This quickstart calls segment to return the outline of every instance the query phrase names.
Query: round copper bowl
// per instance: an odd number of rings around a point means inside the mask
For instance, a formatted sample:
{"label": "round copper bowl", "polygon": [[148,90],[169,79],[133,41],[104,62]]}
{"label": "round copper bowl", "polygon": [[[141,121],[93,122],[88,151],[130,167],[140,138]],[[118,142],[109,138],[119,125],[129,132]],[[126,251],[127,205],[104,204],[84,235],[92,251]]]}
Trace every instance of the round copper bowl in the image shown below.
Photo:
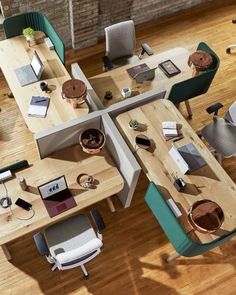
{"label": "round copper bowl", "polygon": [[76,79],[72,79],[65,81],[62,86],[62,97],[72,104],[73,108],[77,108],[79,104],[80,105],[82,104],[86,101],[87,93],[87,88],[84,82],[80,80]]}
{"label": "round copper bowl", "polygon": [[216,203],[210,200],[201,200],[194,203],[190,208],[188,214],[188,218],[190,223],[193,227],[195,229],[202,233],[213,233],[218,229],[219,229],[224,221],[224,214],[220,206]]}
{"label": "round copper bowl", "polygon": [[87,129],[81,132],[79,139],[79,142],[84,152],[91,154],[95,154],[100,152],[105,143],[106,140],[105,135],[101,130],[93,128],[89,128],[91,129]]}

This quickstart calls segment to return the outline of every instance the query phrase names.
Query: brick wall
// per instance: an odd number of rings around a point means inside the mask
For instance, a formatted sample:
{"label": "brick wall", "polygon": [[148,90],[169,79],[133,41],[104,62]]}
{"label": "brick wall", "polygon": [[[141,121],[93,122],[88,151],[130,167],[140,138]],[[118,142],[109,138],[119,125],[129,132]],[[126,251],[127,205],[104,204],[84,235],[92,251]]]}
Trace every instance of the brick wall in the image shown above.
{"label": "brick wall", "polygon": [[87,47],[93,45],[97,43],[98,21],[98,6],[99,0],[69,0],[70,20],[71,24],[72,46],[74,48],[80,48]]}
{"label": "brick wall", "polygon": [[[4,17],[15,15],[13,14],[18,14],[31,11],[39,11],[45,14],[49,19],[51,23],[52,23],[56,30],[63,40],[66,46],[71,47],[71,35],[70,31],[71,31],[70,27],[68,1],[66,0],[36,0],[32,1],[28,0],[0,0],[3,11]],[[1,39],[1,34],[0,37]]]}
{"label": "brick wall", "polygon": [[[67,47],[80,48],[87,47],[96,44],[99,38],[103,36],[105,27],[118,22],[129,19],[133,19],[137,24],[156,19],[164,15],[171,14],[177,11],[191,7],[198,4],[211,1],[212,0],[116,0],[33,0],[0,0],[3,10],[4,15],[8,16],[29,11],[39,11],[45,14],[50,20]],[[0,39],[3,39],[3,31],[0,25]]]}

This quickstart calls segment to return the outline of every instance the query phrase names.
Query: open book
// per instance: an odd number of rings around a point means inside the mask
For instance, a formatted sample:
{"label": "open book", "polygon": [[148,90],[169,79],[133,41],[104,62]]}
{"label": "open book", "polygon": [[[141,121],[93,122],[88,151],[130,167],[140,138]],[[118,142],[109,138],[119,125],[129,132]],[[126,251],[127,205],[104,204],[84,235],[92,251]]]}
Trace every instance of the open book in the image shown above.
{"label": "open book", "polygon": [[29,107],[28,112],[28,116],[40,117],[42,118],[46,117],[47,111],[49,104],[50,99],[49,97],[33,96],[32,97]]}

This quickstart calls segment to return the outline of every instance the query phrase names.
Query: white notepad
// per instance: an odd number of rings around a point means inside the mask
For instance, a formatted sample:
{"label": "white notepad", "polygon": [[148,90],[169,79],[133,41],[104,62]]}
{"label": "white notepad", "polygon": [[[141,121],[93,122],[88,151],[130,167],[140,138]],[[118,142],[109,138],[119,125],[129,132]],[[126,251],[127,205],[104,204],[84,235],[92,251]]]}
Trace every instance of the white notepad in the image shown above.
{"label": "white notepad", "polygon": [[30,103],[28,111],[28,116],[31,116],[43,118],[46,117],[47,111],[49,104],[50,98],[48,97],[33,96]]}

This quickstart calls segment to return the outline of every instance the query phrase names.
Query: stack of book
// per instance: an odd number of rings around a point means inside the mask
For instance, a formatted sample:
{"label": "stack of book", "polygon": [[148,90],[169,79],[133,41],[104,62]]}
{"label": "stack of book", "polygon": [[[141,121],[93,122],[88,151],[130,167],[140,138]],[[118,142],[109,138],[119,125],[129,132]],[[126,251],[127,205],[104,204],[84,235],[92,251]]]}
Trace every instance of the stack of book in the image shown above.
{"label": "stack of book", "polygon": [[172,139],[178,137],[182,135],[181,128],[181,126],[177,126],[179,125],[174,121],[163,121],[162,124],[162,133],[163,137],[166,141],[170,139]]}

